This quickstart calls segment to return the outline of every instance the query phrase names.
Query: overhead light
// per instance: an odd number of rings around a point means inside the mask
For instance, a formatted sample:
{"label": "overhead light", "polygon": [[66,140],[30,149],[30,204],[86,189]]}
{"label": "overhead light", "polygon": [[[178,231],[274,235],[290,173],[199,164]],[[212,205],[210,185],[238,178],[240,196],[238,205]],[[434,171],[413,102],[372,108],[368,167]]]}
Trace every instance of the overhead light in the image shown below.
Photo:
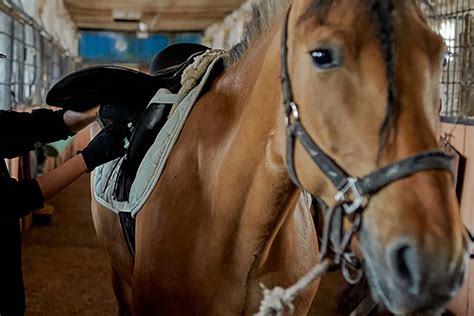
{"label": "overhead light", "polygon": [[139,22],[138,26],[137,37],[137,38],[142,39],[146,39],[149,37],[148,28],[148,24],[144,22]]}
{"label": "overhead light", "polygon": [[147,32],[148,30],[148,24],[147,24],[143,22],[139,22],[138,27],[139,31],[142,32]]}

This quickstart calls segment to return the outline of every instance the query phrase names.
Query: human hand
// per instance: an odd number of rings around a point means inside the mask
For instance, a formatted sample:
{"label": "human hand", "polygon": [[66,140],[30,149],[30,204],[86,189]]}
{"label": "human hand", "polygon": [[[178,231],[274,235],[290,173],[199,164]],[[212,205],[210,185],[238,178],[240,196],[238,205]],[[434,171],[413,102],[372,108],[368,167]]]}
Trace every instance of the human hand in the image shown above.
{"label": "human hand", "polygon": [[120,124],[126,124],[138,119],[141,115],[141,111],[138,111],[137,108],[132,105],[118,104],[101,104],[98,114],[100,118],[109,122]]}
{"label": "human hand", "polygon": [[98,166],[122,156],[125,152],[125,143],[124,139],[130,132],[129,128],[125,125],[121,124],[114,124],[116,125],[111,125],[105,128],[95,136],[95,137],[81,153],[85,163],[89,171],[93,170]]}

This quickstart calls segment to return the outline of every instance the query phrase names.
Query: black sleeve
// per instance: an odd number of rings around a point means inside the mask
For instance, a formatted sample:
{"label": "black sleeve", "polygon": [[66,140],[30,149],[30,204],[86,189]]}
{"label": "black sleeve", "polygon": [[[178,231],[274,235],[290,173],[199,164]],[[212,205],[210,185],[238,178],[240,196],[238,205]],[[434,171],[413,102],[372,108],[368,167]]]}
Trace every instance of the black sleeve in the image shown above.
{"label": "black sleeve", "polygon": [[40,142],[47,143],[56,141],[61,139],[65,139],[74,134],[68,130],[63,118],[65,110],[55,111],[44,109],[38,109],[30,113],[7,111],[0,111],[0,157],[5,158],[13,158],[34,149],[35,142]]}
{"label": "black sleeve", "polygon": [[12,178],[5,178],[0,180],[0,198],[2,202],[0,209],[0,220],[4,216],[24,217],[32,211],[44,207],[44,198],[38,183],[35,179],[29,180],[18,181]]}

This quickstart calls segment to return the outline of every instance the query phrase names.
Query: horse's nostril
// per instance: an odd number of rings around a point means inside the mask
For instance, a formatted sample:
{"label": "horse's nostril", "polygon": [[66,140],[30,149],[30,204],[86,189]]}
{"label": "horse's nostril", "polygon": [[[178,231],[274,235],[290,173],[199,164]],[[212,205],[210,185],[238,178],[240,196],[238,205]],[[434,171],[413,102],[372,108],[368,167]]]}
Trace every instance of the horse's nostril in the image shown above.
{"label": "horse's nostril", "polygon": [[395,266],[400,277],[401,277],[405,280],[410,283],[412,282],[412,276],[408,266],[408,262],[407,261],[409,260],[408,255],[409,246],[403,246],[398,249],[397,249],[395,254],[396,260]]}
{"label": "horse's nostril", "polygon": [[398,282],[407,288],[408,291],[413,294],[418,294],[420,290],[420,282],[421,278],[420,273],[420,264],[417,253],[416,248],[409,243],[405,242],[396,242],[390,247],[389,258],[390,264],[393,271]]}

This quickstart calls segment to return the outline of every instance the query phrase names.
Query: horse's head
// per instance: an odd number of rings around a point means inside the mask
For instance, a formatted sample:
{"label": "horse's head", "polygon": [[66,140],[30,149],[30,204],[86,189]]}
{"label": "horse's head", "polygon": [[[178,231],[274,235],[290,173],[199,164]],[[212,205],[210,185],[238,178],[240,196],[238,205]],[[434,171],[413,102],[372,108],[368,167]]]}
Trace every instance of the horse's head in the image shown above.
{"label": "horse's head", "polygon": [[[437,150],[439,137],[439,81],[445,49],[441,38],[430,29],[415,0],[392,1],[384,0],[294,0],[288,21],[287,54],[288,73],[294,100],[298,107],[299,120],[315,143],[344,170],[353,177],[363,177],[377,169],[423,152]],[[373,295],[393,313],[404,313],[439,309],[455,294],[462,284],[465,275],[468,245],[466,232],[461,221],[452,175],[446,168],[429,167],[431,161],[425,161],[428,167],[393,181],[369,194],[362,218],[362,226],[359,234],[365,269]],[[294,159],[298,178],[304,188],[332,203],[336,189],[328,176],[321,171],[303,148],[300,141],[296,140]],[[393,172],[400,172],[395,165]]]}

